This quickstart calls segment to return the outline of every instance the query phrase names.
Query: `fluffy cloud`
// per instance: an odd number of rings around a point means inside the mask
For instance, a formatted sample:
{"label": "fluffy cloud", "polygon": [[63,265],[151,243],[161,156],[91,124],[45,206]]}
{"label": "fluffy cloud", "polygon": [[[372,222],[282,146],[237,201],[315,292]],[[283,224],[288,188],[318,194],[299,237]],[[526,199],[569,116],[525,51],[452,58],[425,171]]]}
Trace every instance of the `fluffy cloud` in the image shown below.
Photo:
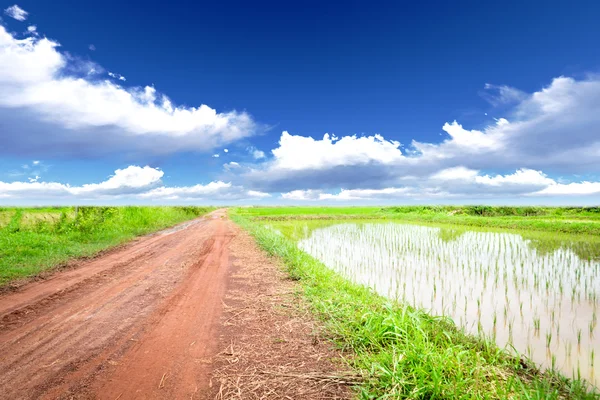
{"label": "fluffy cloud", "polygon": [[319,190],[294,190],[289,192],[281,194],[281,198],[287,200],[321,200],[321,196],[323,196],[323,192]]}
{"label": "fluffy cloud", "polygon": [[290,134],[284,130],[279,141],[280,146],[272,151],[275,158],[274,168],[290,170],[320,169],[350,165],[364,165],[373,162],[384,164],[391,164],[403,158],[402,153],[399,148],[400,143],[395,141],[387,141],[379,135],[366,137],[348,136],[341,138],[325,134],[322,140],[316,140],[310,137],[304,137]]}
{"label": "fluffy cloud", "polygon": [[198,185],[183,187],[162,187],[151,190],[140,195],[140,197],[155,200],[208,200],[212,201],[219,200],[224,200],[259,199],[271,196],[267,193],[256,191],[247,191],[241,186],[237,186],[221,181],[215,181],[205,185]]}
{"label": "fluffy cloud", "polygon": [[553,179],[549,178],[542,172],[529,169],[519,169],[514,174],[490,176],[491,175],[479,176],[475,176],[475,182],[486,185],[497,187],[512,185],[541,186],[548,186],[556,183]]}
{"label": "fluffy cloud", "polygon": [[325,134],[322,140],[290,134],[284,131],[279,141],[279,146],[271,151],[274,158],[243,174],[243,179],[260,190],[283,192],[308,189],[330,189],[337,186],[351,188],[362,185],[367,181],[376,182],[381,185],[388,183],[398,175],[400,167],[407,172],[414,160],[403,155],[399,142],[386,140],[379,135],[365,137],[349,136],[341,138]]}
{"label": "fluffy cloud", "polygon": [[450,137],[442,143],[436,144],[413,142],[414,147],[421,151],[424,160],[439,158],[446,160],[447,164],[464,156],[469,155],[469,167],[479,169],[518,168],[550,169],[563,173],[598,171],[600,167],[600,137],[595,133],[600,122],[600,115],[597,111],[600,106],[600,80],[597,76],[582,80],[565,77],[560,77],[553,80],[550,85],[522,99],[509,113],[508,119],[499,119],[497,123],[480,130],[467,130],[457,123],[447,124],[443,127]]}
{"label": "fluffy cloud", "polygon": [[[481,129],[469,129],[454,121],[443,125],[442,130],[448,135],[439,143],[426,143],[413,140],[407,147],[378,135],[361,137],[353,136],[338,137],[327,135],[319,139],[282,132],[278,147],[272,150],[273,158],[242,172],[241,177],[247,185],[261,190],[284,193],[282,199],[309,200],[415,196],[491,196],[501,198],[530,195],[562,196],[570,193],[582,195],[596,193],[596,182],[556,182],[549,174],[567,176],[600,173],[600,136],[596,134],[600,121],[600,77],[592,76],[582,81],[560,76],[539,91],[529,94],[510,87],[487,85],[487,89],[496,91],[495,103],[504,105],[511,104],[505,118],[498,118]],[[506,171],[501,174],[480,171]]]}
{"label": "fluffy cloud", "polygon": [[16,20],[21,21],[25,21],[26,20],[28,16],[28,12],[22,9],[22,8],[15,4],[15,5],[9,7],[4,10],[4,13],[10,17],[15,19]]}
{"label": "fluffy cloud", "polygon": [[458,180],[472,180],[477,178],[478,172],[479,171],[466,168],[462,166],[456,166],[458,167],[453,167],[442,170],[431,175],[431,179],[438,181],[444,181],[449,180],[453,181]]}
{"label": "fluffy cloud", "polygon": [[21,199],[50,198],[63,197],[67,199],[72,198],[97,198],[105,196],[119,196],[139,193],[147,190],[161,183],[161,179],[164,174],[163,171],[149,167],[130,166],[124,169],[117,169],[112,177],[100,183],[86,184],[79,186],[75,186],[54,182],[40,182],[38,177],[28,182],[14,182],[8,183],[0,181],[0,194],[7,198]]}
{"label": "fluffy cloud", "polygon": [[329,200],[342,201],[391,200],[397,201],[408,199],[439,199],[502,198],[522,196],[554,196],[591,195],[600,193],[600,182],[592,182],[586,181],[567,184],[562,184],[550,178],[542,172],[528,169],[520,169],[511,174],[501,175],[482,174],[478,171],[462,167],[453,167],[435,173],[424,179],[407,179],[407,185],[400,187],[389,187],[377,189],[342,189],[336,193],[332,193],[322,190],[295,190],[281,194],[281,198],[285,200],[306,201],[325,201]]}
{"label": "fluffy cloud", "polygon": [[70,192],[77,196],[87,196],[89,195],[93,197],[107,195],[122,195],[143,192],[161,183],[161,179],[164,175],[164,171],[147,166],[143,167],[135,166],[130,166],[124,169],[117,169],[114,174],[106,181],[96,184],[85,184],[79,187],[69,187]]}
{"label": "fluffy cloud", "polygon": [[550,185],[544,189],[534,193],[531,195],[550,196],[554,196],[561,195],[559,196],[589,195],[600,194],[600,182],[594,182],[584,181],[584,182],[564,184],[559,184],[557,183]]}
{"label": "fluffy cloud", "polygon": [[190,186],[170,187],[164,185],[162,179],[164,172],[159,169],[150,167],[130,166],[123,169],[117,169],[111,177],[101,183],[93,183],[76,186],[55,182],[41,182],[39,176],[29,178],[27,182],[18,181],[9,183],[0,181],[0,196],[5,202],[29,200],[38,201],[51,200],[52,202],[69,203],[75,200],[105,200],[124,199],[129,202],[137,202],[141,200],[167,201],[172,200],[200,200],[213,201],[251,199],[255,200],[270,197],[270,194],[258,191],[244,189],[243,187],[220,181],[214,181],[204,185],[199,184]]}
{"label": "fluffy cloud", "polygon": [[[94,153],[104,151],[140,151],[156,153],[197,150],[203,151],[250,136],[256,132],[258,126],[247,113],[233,111],[220,113],[206,105],[195,107],[176,106],[166,95],[161,94],[153,87],[125,87],[107,80],[92,79],[100,69],[93,64],[81,62],[58,50],[60,44],[49,39],[35,36],[18,39],[0,25],[0,116],[6,128],[0,132],[0,139],[3,143],[0,152],[11,153],[45,153],[53,152],[72,153]],[[119,81],[125,80],[121,75],[109,73]]]}

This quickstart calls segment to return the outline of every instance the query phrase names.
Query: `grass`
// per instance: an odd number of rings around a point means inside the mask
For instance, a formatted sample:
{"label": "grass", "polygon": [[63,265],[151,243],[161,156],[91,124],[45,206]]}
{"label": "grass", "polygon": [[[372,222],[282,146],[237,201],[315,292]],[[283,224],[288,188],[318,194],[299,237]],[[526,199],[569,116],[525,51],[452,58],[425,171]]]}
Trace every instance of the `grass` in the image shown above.
{"label": "grass", "polygon": [[[299,282],[302,294],[309,302],[312,312],[321,319],[334,342],[350,355],[347,362],[365,378],[357,390],[357,396],[362,399],[387,399],[398,398],[421,399],[588,399],[598,398],[597,394],[591,393],[582,381],[568,379],[553,371],[541,371],[528,361],[511,355],[491,342],[467,335],[447,319],[432,316],[404,304],[391,302],[365,287],[351,283],[327,268],[320,262],[298,249],[293,241],[247,216],[266,212],[238,208],[232,211],[232,218],[255,237],[260,246],[271,255],[280,257],[286,265],[289,276]],[[283,209],[280,215],[286,215]]]}
{"label": "grass", "polygon": [[76,210],[73,206],[58,208],[24,208],[0,209],[0,287],[17,279],[31,277],[60,265],[73,258],[91,256],[102,250],[121,244],[135,237],[168,227],[203,214],[213,209],[205,207],[80,207]]}
{"label": "grass", "polygon": [[406,206],[402,207],[254,207],[237,209],[237,214],[254,219],[284,220],[305,219],[331,219],[350,218],[373,219],[395,219],[408,221],[438,223],[488,228],[518,229],[575,234],[600,235],[600,207],[502,207],[480,206]]}

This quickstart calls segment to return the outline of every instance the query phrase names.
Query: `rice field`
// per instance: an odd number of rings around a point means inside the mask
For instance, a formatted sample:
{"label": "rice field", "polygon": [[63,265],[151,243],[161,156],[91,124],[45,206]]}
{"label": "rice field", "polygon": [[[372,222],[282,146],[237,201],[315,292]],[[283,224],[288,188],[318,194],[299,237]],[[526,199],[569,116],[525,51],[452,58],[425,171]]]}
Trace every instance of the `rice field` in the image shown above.
{"label": "rice field", "polygon": [[[600,309],[600,259],[595,252],[582,251],[577,240],[547,247],[538,241],[527,239],[518,233],[443,229],[439,227],[389,222],[370,222],[366,223],[344,222],[310,229],[305,225],[297,246],[354,283],[367,285],[383,296],[424,310],[433,315],[450,318],[467,332],[495,341],[499,346],[527,357],[539,365],[559,371],[566,376],[585,380],[596,386],[600,386],[600,370],[597,366],[600,353],[600,329],[597,322]],[[588,242],[582,248],[591,247]]]}

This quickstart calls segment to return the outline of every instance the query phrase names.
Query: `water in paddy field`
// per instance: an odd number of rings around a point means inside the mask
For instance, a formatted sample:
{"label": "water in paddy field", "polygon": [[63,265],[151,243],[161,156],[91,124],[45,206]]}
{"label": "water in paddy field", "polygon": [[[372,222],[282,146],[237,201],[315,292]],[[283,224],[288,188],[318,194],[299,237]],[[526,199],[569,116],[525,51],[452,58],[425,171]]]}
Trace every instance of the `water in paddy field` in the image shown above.
{"label": "water in paddy field", "polygon": [[299,247],[348,279],[374,288],[378,293],[423,309],[434,315],[448,316],[470,333],[493,338],[500,347],[513,346],[517,351],[543,366],[556,368],[569,377],[586,379],[595,386],[600,386],[600,368],[595,368],[600,356],[600,330],[598,323],[600,296],[600,259],[585,255],[568,246],[561,246],[548,250],[536,242],[523,238],[520,234],[473,231],[449,231],[434,227],[395,223],[344,223],[316,229],[299,241]]}

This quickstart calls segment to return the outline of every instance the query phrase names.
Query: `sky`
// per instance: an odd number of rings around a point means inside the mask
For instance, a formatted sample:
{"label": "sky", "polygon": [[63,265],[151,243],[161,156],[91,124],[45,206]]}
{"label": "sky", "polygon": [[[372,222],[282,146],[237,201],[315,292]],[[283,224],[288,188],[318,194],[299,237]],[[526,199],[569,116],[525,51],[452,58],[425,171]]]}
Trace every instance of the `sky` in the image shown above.
{"label": "sky", "polygon": [[0,2],[0,205],[123,204],[254,204],[258,205],[481,204],[600,205],[600,33],[599,2],[537,2],[426,1],[418,2],[362,1],[245,2],[137,1],[72,2],[64,0]]}

